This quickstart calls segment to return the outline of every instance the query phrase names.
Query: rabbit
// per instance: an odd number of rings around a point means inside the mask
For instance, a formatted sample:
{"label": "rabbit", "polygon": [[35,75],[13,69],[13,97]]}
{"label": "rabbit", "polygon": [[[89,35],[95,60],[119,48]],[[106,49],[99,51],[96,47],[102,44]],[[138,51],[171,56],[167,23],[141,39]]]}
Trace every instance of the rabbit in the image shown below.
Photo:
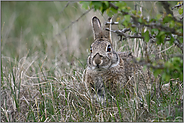
{"label": "rabbit", "polygon": [[[92,25],[93,29],[94,41],[91,45],[90,50],[91,52],[87,59],[87,67],[84,74],[84,81],[89,91],[89,92],[96,101],[101,102],[106,102],[106,98],[107,94],[112,95],[113,97],[123,93],[124,91],[122,90],[127,90],[128,93],[131,94],[135,93],[136,83],[141,89],[144,88],[145,83],[144,85],[143,80],[142,69],[138,64],[132,63],[135,58],[131,53],[127,52],[116,52],[113,48],[112,42],[111,39],[111,32],[106,30],[101,27],[101,23],[99,19],[95,16],[92,19]],[[105,28],[111,28],[111,25],[106,25]],[[110,17],[108,21],[113,21]],[[142,82],[142,84],[139,83]]]}

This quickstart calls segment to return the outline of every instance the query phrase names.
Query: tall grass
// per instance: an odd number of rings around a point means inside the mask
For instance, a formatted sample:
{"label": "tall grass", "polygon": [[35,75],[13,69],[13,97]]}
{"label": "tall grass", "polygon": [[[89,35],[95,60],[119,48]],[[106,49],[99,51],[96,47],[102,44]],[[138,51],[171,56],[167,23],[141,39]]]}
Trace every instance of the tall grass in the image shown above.
{"label": "tall grass", "polygon": [[[74,2],[46,2],[2,2],[1,45],[1,122],[75,122],[85,122],[89,121],[98,122],[109,122],[132,121],[183,121],[183,112],[182,83],[177,80],[173,80],[172,86],[164,85],[163,89],[159,90],[161,95],[155,95],[151,98],[150,92],[143,96],[142,101],[143,106],[140,105],[137,97],[131,99],[127,98],[113,98],[104,106],[99,103],[95,103],[92,101],[84,82],[83,81],[83,73],[86,67],[86,61],[89,47],[93,40],[93,37],[91,27],[91,19],[95,14],[104,22],[107,16],[101,16],[100,13],[91,11],[85,15],[78,21],[72,24],[69,28],[64,29],[85,12],[78,3]],[[116,49],[118,51],[132,51],[135,56],[140,56],[144,54],[144,50],[143,48],[144,42],[137,40],[131,40],[120,42],[115,37]],[[148,53],[157,53],[155,50],[157,47],[159,51],[168,47],[166,46],[158,47],[153,44],[146,44],[152,48]],[[167,55],[173,52],[178,52],[176,47],[174,46],[158,55]],[[160,80],[161,85],[166,84],[161,81]],[[152,87],[154,91],[154,83]]]}

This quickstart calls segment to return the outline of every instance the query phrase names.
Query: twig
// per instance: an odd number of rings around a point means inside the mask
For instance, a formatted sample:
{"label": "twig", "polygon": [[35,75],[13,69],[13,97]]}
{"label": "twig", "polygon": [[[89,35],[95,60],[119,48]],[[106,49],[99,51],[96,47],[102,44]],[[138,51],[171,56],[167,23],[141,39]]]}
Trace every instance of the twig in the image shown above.
{"label": "twig", "polygon": [[[117,34],[117,36],[120,36],[120,42],[122,39],[133,38],[139,38],[144,39],[144,38],[140,33],[136,34],[136,33],[132,35],[125,34],[126,32],[131,31],[129,28],[125,28],[121,30],[111,30],[108,28],[105,29],[105,30],[113,32]],[[180,49],[183,53],[183,44],[180,43],[176,37],[174,43],[179,49],[180,47]],[[156,40],[155,35],[151,35],[151,33],[149,36],[151,44],[152,43],[156,43]],[[165,37],[164,41],[167,42],[165,41],[169,41],[172,39],[169,37]],[[123,37],[125,38],[122,38]]]}
{"label": "twig", "polygon": [[[136,25],[138,28],[141,27],[145,26],[151,28],[158,28],[160,30],[166,31],[170,31],[170,32],[179,36],[183,36],[183,33],[179,33],[173,28],[166,27],[161,25],[162,24],[157,23],[159,24],[155,23],[153,23],[153,22],[149,24],[146,24],[142,22],[143,23],[141,23],[137,20],[141,17],[137,17],[127,12],[124,12],[122,9],[121,12],[123,15],[130,15],[133,20],[134,23],[137,23]],[[117,10],[119,7],[116,6],[110,2],[109,3],[110,7],[112,7]],[[173,16],[173,18],[174,20],[178,22],[181,23],[183,23],[183,21],[179,21],[175,19],[174,18]],[[140,24],[139,27],[137,24]],[[147,23],[149,23],[148,21]]]}
{"label": "twig", "polygon": [[183,44],[181,44],[178,40],[177,38],[174,42],[175,45],[181,49],[181,50],[183,54]]}
{"label": "twig", "polygon": [[118,25],[120,23],[118,22],[106,22],[105,25],[111,25],[109,24],[114,25]]}
{"label": "twig", "polygon": [[66,30],[75,23],[77,22],[85,15],[90,11],[94,8],[93,7],[91,8],[85,12],[77,19],[69,24],[68,26],[61,30],[62,31],[54,36],[59,36],[60,34]]}
{"label": "twig", "polygon": [[61,10],[59,14],[60,14],[64,11],[67,6],[68,8],[68,6],[70,3],[70,1],[69,1],[62,10]]}
{"label": "twig", "polygon": [[169,31],[173,34],[180,36],[183,36],[183,33],[181,33],[177,32],[174,28],[167,27],[162,25],[159,23],[153,23],[147,24],[138,22],[140,23],[140,26],[136,26],[139,28],[145,26],[152,29],[153,28],[155,28],[159,30],[166,31],[168,32]]}
{"label": "twig", "polygon": [[174,8],[178,8],[182,6],[184,4],[182,3],[183,4],[178,3],[180,4],[173,6],[175,7],[170,8],[173,10]]}
{"label": "twig", "polygon": [[172,47],[173,47],[173,45],[169,47],[155,54],[159,54],[168,50]]}

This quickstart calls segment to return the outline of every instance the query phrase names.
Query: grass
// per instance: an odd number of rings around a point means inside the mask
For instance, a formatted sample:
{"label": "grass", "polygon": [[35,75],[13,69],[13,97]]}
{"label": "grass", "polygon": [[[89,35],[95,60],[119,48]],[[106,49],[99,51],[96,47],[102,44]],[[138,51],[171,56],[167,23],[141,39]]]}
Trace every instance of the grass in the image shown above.
{"label": "grass", "polygon": [[[83,81],[83,73],[86,67],[86,61],[90,44],[91,44],[93,37],[90,23],[93,16],[96,15],[103,21],[105,21],[106,16],[102,17],[100,13],[91,11],[85,15],[77,22],[73,23],[68,29],[61,31],[63,29],[73,21],[80,17],[85,10],[81,9],[81,5],[75,2],[70,2],[66,8],[67,2],[1,2],[2,7],[1,40],[1,122],[92,122],[97,122],[146,121],[148,122],[153,121],[158,122],[164,121],[177,122],[175,121],[183,122],[183,101],[182,94],[183,84],[178,80],[170,80],[171,86],[166,86],[167,83],[159,81],[163,88],[160,91],[159,95],[155,95],[151,98],[149,91],[142,99],[143,106],[140,106],[136,97],[131,99],[127,98],[112,98],[112,100],[104,106],[98,103],[93,103]],[[144,55],[143,42],[139,40],[129,40],[123,44],[120,42],[116,42],[116,50],[127,51],[127,50],[132,51],[134,55],[139,56]],[[160,47],[153,44],[147,44],[149,47],[149,53],[156,54],[156,53],[169,47],[166,45]],[[164,52],[160,53],[158,57],[167,56],[179,52],[177,47],[173,46]],[[156,91],[154,87],[155,82],[151,87]]]}

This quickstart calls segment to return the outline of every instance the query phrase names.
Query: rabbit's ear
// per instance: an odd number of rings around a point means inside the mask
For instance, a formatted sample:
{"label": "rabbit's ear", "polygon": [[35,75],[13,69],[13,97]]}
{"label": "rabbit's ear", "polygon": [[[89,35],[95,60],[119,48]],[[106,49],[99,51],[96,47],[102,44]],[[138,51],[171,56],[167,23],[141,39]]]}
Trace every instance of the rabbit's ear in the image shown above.
{"label": "rabbit's ear", "polygon": [[[111,34],[111,27],[112,19],[113,18],[109,17],[107,22],[109,22],[105,24],[104,32],[105,36],[106,39],[107,37],[112,45]],[[106,29],[107,27],[109,30],[108,32]]]}
{"label": "rabbit's ear", "polygon": [[100,21],[95,15],[92,19],[92,24],[93,30],[94,40],[98,38],[103,38],[104,37],[103,34]]}

